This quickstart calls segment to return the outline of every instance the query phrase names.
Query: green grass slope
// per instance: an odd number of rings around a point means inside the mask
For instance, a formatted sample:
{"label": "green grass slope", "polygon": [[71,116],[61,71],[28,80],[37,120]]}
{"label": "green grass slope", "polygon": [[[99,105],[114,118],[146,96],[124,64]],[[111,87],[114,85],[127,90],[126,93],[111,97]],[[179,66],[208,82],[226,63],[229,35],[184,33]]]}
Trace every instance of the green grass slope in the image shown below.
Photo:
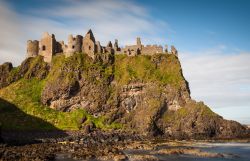
{"label": "green grass slope", "polygon": [[184,79],[182,75],[180,62],[179,61],[177,57],[172,54],[156,54],[158,55],[149,56],[141,55],[133,57],[131,57],[124,55],[116,55],[115,60],[115,79],[119,84],[123,85],[129,83],[130,81],[153,82],[158,83],[164,85],[169,84],[178,88],[179,88]]}
{"label": "green grass slope", "polygon": [[[76,70],[88,71],[82,74],[87,74],[91,72],[91,68],[95,69],[99,69],[104,76],[110,77],[110,75],[114,75],[114,80],[120,85],[127,84],[132,81],[153,82],[163,85],[169,84],[174,87],[179,88],[184,81],[185,81],[182,75],[180,63],[174,55],[164,54],[160,54],[153,56],[142,56],[130,57],[123,55],[115,55],[115,64],[102,64],[89,61],[85,54],[76,54],[69,58],[65,58],[63,55],[59,55],[53,58],[52,69],[46,78],[42,80],[32,77],[32,67],[39,66],[38,58],[31,59],[31,65],[26,74],[28,78],[24,77],[4,88],[0,89],[0,98],[5,101],[0,101],[0,121],[3,129],[18,129],[29,130],[40,129],[45,130],[52,129],[75,130],[79,129],[81,126],[80,121],[83,117],[87,117],[87,122],[92,122],[99,128],[104,129],[121,128],[122,126],[116,123],[109,124],[105,124],[105,116],[96,118],[88,114],[86,111],[78,109],[71,112],[62,112],[54,110],[41,104],[41,92],[47,82],[53,82],[55,77],[59,74],[57,72],[59,68],[66,68],[71,65]],[[75,77],[75,73],[67,73],[65,76],[65,82],[69,82]],[[19,68],[15,68],[12,73],[18,72]],[[96,83],[101,83],[101,79]],[[95,78],[88,78],[94,80],[95,82]]]}

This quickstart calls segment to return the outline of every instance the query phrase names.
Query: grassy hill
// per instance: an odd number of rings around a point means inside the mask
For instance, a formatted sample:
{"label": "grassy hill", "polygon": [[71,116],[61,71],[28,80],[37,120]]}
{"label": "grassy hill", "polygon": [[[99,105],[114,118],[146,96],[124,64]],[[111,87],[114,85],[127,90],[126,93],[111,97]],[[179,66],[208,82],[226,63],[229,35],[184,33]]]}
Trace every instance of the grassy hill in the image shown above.
{"label": "grassy hill", "polygon": [[[116,82],[121,85],[127,84],[132,81],[151,82],[162,84],[170,84],[178,88],[183,79],[179,62],[174,55],[166,55],[161,54],[153,56],[143,56],[129,57],[125,55],[115,55],[115,64],[102,64],[98,62],[93,62],[84,54],[76,54],[70,58],[66,58],[62,55],[55,56],[52,63],[52,67],[48,75],[45,79],[39,79],[32,75],[33,69],[37,66],[44,66],[43,62],[41,62],[41,58],[33,58],[29,63],[29,69],[25,72],[23,77],[4,88],[0,89],[0,98],[8,102],[0,101],[0,120],[3,129],[20,129],[24,130],[39,129],[54,129],[54,128],[66,130],[75,130],[80,128],[81,124],[81,120],[83,117],[87,117],[89,121],[95,122],[96,126],[105,129],[121,127],[120,125],[114,124],[109,125],[104,123],[105,118],[103,117],[96,118],[87,113],[85,110],[79,109],[69,112],[63,112],[52,109],[42,104],[40,99],[42,90],[47,82],[53,82],[55,78],[60,76],[60,68],[69,68],[71,67],[77,70],[87,71],[94,67],[99,69],[101,73],[108,76],[113,75]],[[64,73],[64,81],[61,83],[69,83],[74,77],[74,73]],[[20,66],[11,70],[10,79],[16,75],[20,70]],[[28,119],[31,116],[40,119]],[[44,124],[39,120],[42,120],[49,124]],[[38,73],[42,73],[45,71],[38,71]]]}

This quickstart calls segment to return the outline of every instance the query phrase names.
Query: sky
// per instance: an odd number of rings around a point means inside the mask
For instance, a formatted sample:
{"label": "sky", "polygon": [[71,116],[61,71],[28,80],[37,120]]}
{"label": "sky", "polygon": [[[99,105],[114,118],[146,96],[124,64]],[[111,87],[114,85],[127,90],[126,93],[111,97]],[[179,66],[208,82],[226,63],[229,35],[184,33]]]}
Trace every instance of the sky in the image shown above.
{"label": "sky", "polygon": [[160,0],[156,1],[146,0],[0,0],[0,64],[7,61],[11,62],[16,66],[20,64],[25,58],[27,40],[39,40],[43,32],[54,33],[57,40],[62,40],[66,41],[69,34],[77,34],[84,35],[91,28],[96,38],[102,45],[106,45],[109,40],[118,39],[121,47],[127,44],[134,44],[137,36],[141,37],[142,43],[147,44],[173,45],[177,48],[185,77],[189,83],[191,91],[191,97],[198,101],[202,101],[226,119],[238,121],[245,124],[250,124],[250,1],[246,0],[190,0],[186,1],[182,0]]}

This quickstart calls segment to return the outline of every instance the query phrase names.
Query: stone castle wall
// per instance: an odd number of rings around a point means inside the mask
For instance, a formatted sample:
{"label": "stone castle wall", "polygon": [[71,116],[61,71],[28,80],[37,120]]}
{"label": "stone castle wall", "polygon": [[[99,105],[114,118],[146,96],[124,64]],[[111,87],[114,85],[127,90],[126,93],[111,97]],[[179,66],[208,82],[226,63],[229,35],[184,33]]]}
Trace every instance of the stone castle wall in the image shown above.
{"label": "stone castle wall", "polygon": [[42,38],[39,43],[39,55],[43,56],[44,57],[44,61],[47,62],[51,62],[52,58],[52,57],[56,52],[56,43],[57,45],[55,38],[56,37],[52,34],[53,35],[49,35],[47,32],[43,34]]}
{"label": "stone castle wall", "polygon": [[85,53],[89,56],[93,58],[95,57],[95,54],[97,50],[96,51],[96,47],[97,49],[94,36],[91,30],[89,30],[83,39],[82,50]]}
{"label": "stone castle wall", "polygon": [[162,46],[154,45],[148,45],[146,46],[142,45],[140,38],[136,38],[136,43],[138,44],[134,45],[124,46],[126,47],[122,49],[122,52],[130,56],[133,56],[141,54],[144,55],[152,55],[158,53],[163,53],[163,48]]}
{"label": "stone castle wall", "polygon": [[162,46],[152,45],[146,45],[148,46],[143,46],[141,52],[141,54],[148,55],[150,55],[158,53],[163,53],[163,47]]}
{"label": "stone castle wall", "polygon": [[178,52],[176,48],[173,46],[171,46],[171,53],[177,56],[178,56]]}
{"label": "stone castle wall", "polygon": [[34,57],[38,55],[39,49],[39,41],[35,40],[34,41],[28,40],[27,43],[27,57]]}
{"label": "stone castle wall", "polygon": [[68,44],[64,51],[65,51],[66,58],[67,57],[71,56],[75,53],[78,52],[82,52],[82,45],[83,37],[80,35],[76,35],[78,36],[74,37],[71,35],[69,35],[68,40]]}
{"label": "stone castle wall", "polygon": [[[123,48],[119,48],[118,41],[117,39],[113,45],[111,41],[108,42],[107,46],[101,46],[100,42],[95,40],[95,38],[91,30],[89,30],[84,37],[80,35],[73,37],[73,35],[69,35],[68,39],[68,43],[67,45],[62,41],[57,42],[54,35],[50,35],[48,32],[44,33],[40,41],[35,40],[31,41],[32,40],[27,41],[27,57],[34,57],[40,55],[44,57],[44,61],[48,63],[52,61],[53,56],[58,53],[63,53],[67,57],[72,56],[74,53],[81,52],[85,53],[92,58],[95,59],[97,53],[101,53],[106,55],[109,54],[127,54],[128,56],[145,55],[151,55],[159,53],[168,53],[167,45],[166,44],[164,51],[162,46],[154,45],[142,45],[140,37],[136,38],[136,45],[127,45]],[[174,46],[171,46],[171,54],[178,56],[178,52]]]}

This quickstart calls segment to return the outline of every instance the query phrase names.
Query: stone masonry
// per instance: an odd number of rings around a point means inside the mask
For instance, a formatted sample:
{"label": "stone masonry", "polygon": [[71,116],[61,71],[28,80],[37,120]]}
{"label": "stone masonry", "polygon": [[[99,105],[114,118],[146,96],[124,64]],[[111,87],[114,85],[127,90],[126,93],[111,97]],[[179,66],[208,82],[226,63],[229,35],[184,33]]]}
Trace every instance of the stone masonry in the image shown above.
{"label": "stone masonry", "polygon": [[77,53],[82,52],[82,45],[83,37],[80,35],[75,36],[77,37],[73,37],[73,35],[69,35],[68,39],[68,43],[67,47],[66,45],[64,49],[66,57],[72,56],[74,53],[79,52]]}
{"label": "stone masonry", "polygon": [[128,56],[145,55],[151,55],[159,53],[169,53],[178,56],[178,52],[174,46],[171,46],[171,50],[172,51],[168,52],[168,47],[169,46],[165,45],[165,49],[159,45],[142,45],[140,37],[136,38],[136,45],[127,45],[123,48],[119,47],[118,40],[115,40],[114,45],[110,40],[106,46],[101,46],[100,42],[95,40],[94,34],[93,34],[91,28],[84,37],[80,35],[75,36],[71,35],[68,36],[68,42],[67,46],[63,41],[56,41],[54,34],[50,35],[49,33],[45,32],[42,36],[41,41],[33,40],[35,41],[27,40],[27,57],[34,57],[40,55],[44,57],[44,61],[49,63],[52,61],[52,57],[57,54],[61,53],[68,57],[72,56],[74,53],[78,53],[82,52],[87,54],[91,58],[95,59],[97,53],[100,54],[127,54]]}
{"label": "stone masonry", "polygon": [[38,54],[44,57],[44,61],[47,62],[51,62],[52,58],[52,57],[56,52],[56,43],[57,45],[56,40],[54,34],[50,35],[47,32],[43,34],[42,38],[39,43],[39,52]]}
{"label": "stone masonry", "polygon": [[39,49],[39,41],[35,40],[34,41],[28,40],[27,43],[27,57],[34,57],[38,55]]}

